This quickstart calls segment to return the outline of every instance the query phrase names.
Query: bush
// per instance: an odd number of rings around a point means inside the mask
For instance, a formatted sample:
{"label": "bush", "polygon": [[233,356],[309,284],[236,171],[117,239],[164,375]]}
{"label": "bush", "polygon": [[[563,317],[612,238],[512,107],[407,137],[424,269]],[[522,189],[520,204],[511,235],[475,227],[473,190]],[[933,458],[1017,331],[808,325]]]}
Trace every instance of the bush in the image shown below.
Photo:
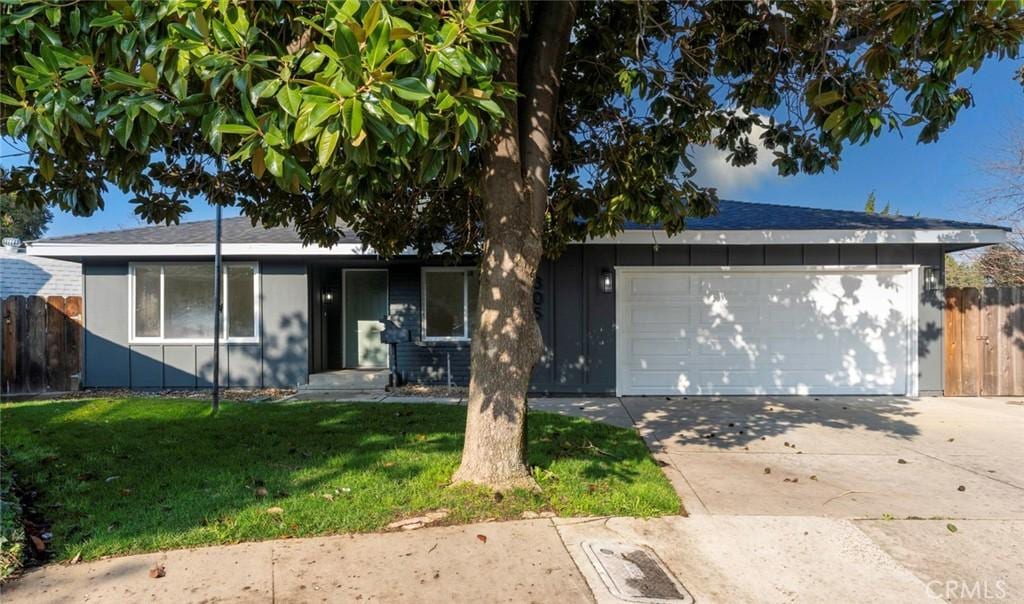
{"label": "bush", "polygon": [[26,537],[22,521],[22,508],[14,492],[14,480],[0,457],[0,583],[5,580],[21,568],[25,552]]}

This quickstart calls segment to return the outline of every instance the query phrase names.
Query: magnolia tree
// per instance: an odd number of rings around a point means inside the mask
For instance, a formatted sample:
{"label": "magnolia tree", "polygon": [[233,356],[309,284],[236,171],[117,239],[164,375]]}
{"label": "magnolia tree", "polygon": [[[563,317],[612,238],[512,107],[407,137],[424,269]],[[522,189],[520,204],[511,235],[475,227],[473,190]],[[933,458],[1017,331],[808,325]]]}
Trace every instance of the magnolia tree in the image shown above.
{"label": "magnolia tree", "polygon": [[412,248],[427,255],[439,245],[452,253],[479,257],[479,306],[472,339],[472,373],[463,461],[454,478],[500,487],[533,485],[525,448],[526,390],[543,345],[531,306],[533,280],[544,252],[555,256],[567,242],[618,232],[626,221],[658,223],[671,234],[682,229],[687,218],[716,211],[715,183],[702,183],[688,154],[697,145],[715,145],[737,166],[769,160],[782,176],[837,168],[843,147],[909,127],[922,142],[934,141],[973,100],[956,76],[988,59],[1018,56],[1024,31],[1020,2],[955,3],[929,2],[580,2],[318,2],[181,0],[60,3],[28,1],[2,5],[0,98],[8,142],[27,153],[27,161],[4,174],[3,190],[18,190],[19,198],[87,216],[101,208],[108,185],[132,194],[138,215],[151,222],[177,222],[195,198],[234,207],[265,226],[292,224],[307,242],[330,246],[349,227],[384,257]]}

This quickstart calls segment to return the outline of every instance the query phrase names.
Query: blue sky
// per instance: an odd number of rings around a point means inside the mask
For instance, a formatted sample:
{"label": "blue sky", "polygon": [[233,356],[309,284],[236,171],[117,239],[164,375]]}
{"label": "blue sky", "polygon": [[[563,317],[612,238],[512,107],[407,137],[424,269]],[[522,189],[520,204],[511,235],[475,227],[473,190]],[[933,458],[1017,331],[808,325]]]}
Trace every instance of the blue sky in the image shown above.
{"label": "blue sky", "polygon": [[[916,131],[909,131],[904,139],[891,132],[865,146],[847,148],[840,171],[783,178],[775,175],[769,161],[762,161],[757,166],[739,169],[727,165],[721,155],[709,150],[698,154],[698,164],[702,169],[697,179],[703,184],[718,186],[721,198],[826,208],[861,210],[869,193],[875,190],[880,207],[888,202],[903,214],[955,219],[980,219],[969,203],[986,182],[979,168],[987,157],[998,152],[1009,130],[1024,128],[1024,91],[1012,77],[1020,62],[987,63],[979,73],[966,75],[962,81],[974,92],[976,106],[961,113],[957,123],[941,137],[938,143],[919,145],[915,142]],[[47,235],[52,236],[142,226],[126,197],[112,187],[105,199],[106,210],[87,218],[56,212]],[[199,201],[185,220],[213,218],[213,209]],[[225,209],[225,216],[238,216],[238,210]]]}

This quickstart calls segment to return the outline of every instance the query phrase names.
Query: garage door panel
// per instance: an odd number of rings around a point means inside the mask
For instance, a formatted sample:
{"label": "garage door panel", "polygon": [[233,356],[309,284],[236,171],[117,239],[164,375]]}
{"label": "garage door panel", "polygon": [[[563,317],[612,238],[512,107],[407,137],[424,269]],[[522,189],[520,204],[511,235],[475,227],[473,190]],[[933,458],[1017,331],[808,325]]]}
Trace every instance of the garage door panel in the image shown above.
{"label": "garage door panel", "polygon": [[691,291],[691,277],[684,275],[678,275],[664,276],[652,274],[653,275],[637,275],[632,278],[628,291],[635,296],[640,298],[651,295],[663,296],[668,295],[688,295]]}
{"label": "garage door panel", "polygon": [[916,292],[910,291],[913,280],[908,272],[843,268],[799,271],[759,268],[757,272],[714,269],[699,270],[666,268],[664,273],[635,273],[619,268],[619,372],[620,392],[628,394],[901,394],[909,391],[911,334],[916,328]]}

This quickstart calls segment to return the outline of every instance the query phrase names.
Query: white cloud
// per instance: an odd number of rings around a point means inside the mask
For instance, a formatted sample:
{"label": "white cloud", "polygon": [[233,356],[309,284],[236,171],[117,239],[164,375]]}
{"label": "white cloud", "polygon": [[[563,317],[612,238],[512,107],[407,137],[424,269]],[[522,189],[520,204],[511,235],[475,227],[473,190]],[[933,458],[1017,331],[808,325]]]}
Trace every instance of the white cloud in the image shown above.
{"label": "white cloud", "polygon": [[698,169],[695,180],[703,186],[711,186],[717,188],[720,196],[727,198],[756,190],[761,183],[778,178],[776,168],[770,164],[774,156],[760,144],[760,137],[763,132],[762,128],[754,126],[750,135],[750,140],[757,148],[757,164],[741,167],[734,167],[728,159],[729,152],[716,149],[712,146],[696,147],[692,156]]}

